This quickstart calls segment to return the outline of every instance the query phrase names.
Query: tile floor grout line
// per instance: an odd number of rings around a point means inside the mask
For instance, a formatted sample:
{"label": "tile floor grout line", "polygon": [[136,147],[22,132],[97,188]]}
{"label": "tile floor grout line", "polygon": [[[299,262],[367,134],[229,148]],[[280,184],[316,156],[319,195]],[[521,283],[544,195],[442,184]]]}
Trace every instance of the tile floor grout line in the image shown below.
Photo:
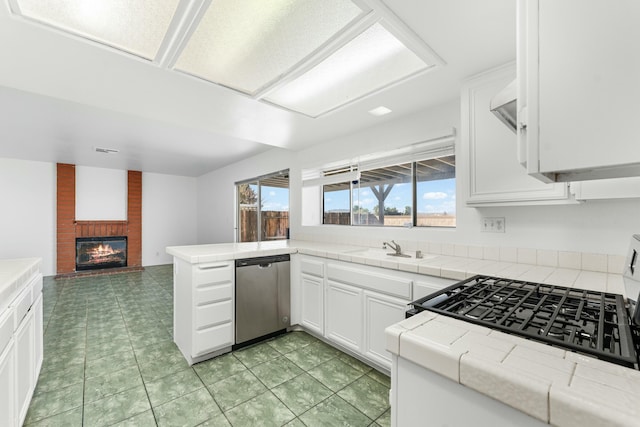
{"label": "tile floor grout line", "polygon": [[85,306],[86,313],[85,328],[84,351],[84,362],[83,371],[82,394],[82,407],[81,411],[82,417],[82,425],[86,424],[84,418],[85,416],[85,390],[86,384],[87,354],[87,347],[88,325],[89,320],[88,317],[88,306]]}
{"label": "tile floor grout line", "polygon": [[[146,383],[141,370],[135,350],[132,345],[131,336],[127,323],[124,316],[118,295],[116,293],[115,297],[118,308],[127,332],[127,335],[135,361],[137,369],[141,379],[149,405],[151,413],[154,418],[154,422],[158,427],[158,422],[155,415],[149,394],[147,388]],[[144,411],[139,413],[120,421],[119,422],[125,421],[144,412]],[[110,282],[111,284],[111,277]]]}
{"label": "tile floor grout line", "polygon": [[[196,370],[195,370],[192,365],[190,368],[194,371],[195,374],[203,384],[205,389],[206,389],[209,394],[214,401],[215,404],[217,405],[220,412],[225,418],[229,424],[231,424],[226,415],[215,398],[215,397],[204,382],[204,380],[200,376]],[[199,424],[202,424],[207,421],[211,419],[210,417],[209,419]]]}

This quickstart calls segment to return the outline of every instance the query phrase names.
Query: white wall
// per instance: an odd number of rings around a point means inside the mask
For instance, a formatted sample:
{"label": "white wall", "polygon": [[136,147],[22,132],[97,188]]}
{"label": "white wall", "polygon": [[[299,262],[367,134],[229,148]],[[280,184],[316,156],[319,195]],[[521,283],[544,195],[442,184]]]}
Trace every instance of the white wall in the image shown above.
{"label": "white wall", "polygon": [[[198,178],[198,244],[235,242],[235,182],[256,177],[288,168],[295,169],[295,153],[282,149],[276,148],[265,153],[233,164],[221,169],[205,174]],[[293,185],[290,185],[290,205],[291,215],[294,215],[292,208],[296,197]]]}
{"label": "white wall", "polygon": [[[0,158],[0,258],[42,257],[42,270],[44,275],[56,275],[56,163],[38,162]],[[143,202],[142,261],[144,266],[171,263],[173,259],[165,253],[165,246],[197,243],[197,178],[147,173],[143,173]],[[127,171],[116,171],[126,175]],[[123,195],[126,199],[126,185]]]}
{"label": "white wall", "polygon": [[197,244],[197,179],[192,177],[186,177],[149,173],[143,173],[142,178],[142,262],[143,266],[172,263],[172,257],[165,252],[166,246],[187,245]]}
{"label": "white wall", "polygon": [[56,233],[55,196],[56,169],[55,164],[49,163],[19,160],[0,158],[0,258],[11,258],[38,257],[42,258],[42,271],[44,275],[55,274]]}
{"label": "white wall", "polygon": [[76,220],[127,220],[127,197],[128,175],[126,170],[122,170],[91,167],[77,165],[75,169],[76,183]]}
{"label": "white wall", "polygon": [[[419,228],[389,228],[334,226],[301,226],[301,211],[308,206],[302,206],[300,170],[350,158],[360,154],[376,152],[418,142],[451,127],[460,128],[460,101],[455,100],[439,107],[419,112],[407,117],[389,122],[294,153],[279,150],[266,153],[200,177],[198,187],[198,216],[199,243],[233,241],[234,203],[233,182],[239,180],[289,167],[291,171],[291,238],[305,238],[372,246],[381,244],[383,240],[394,239],[409,242],[434,242],[484,246],[529,248],[625,255],[631,234],[640,232],[640,199],[596,201],[573,205],[527,206],[479,208],[466,207],[464,197],[468,192],[467,163],[458,137],[456,143],[457,167],[457,227],[453,229]],[[506,217],[506,233],[482,233],[480,228],[483,216]]]}

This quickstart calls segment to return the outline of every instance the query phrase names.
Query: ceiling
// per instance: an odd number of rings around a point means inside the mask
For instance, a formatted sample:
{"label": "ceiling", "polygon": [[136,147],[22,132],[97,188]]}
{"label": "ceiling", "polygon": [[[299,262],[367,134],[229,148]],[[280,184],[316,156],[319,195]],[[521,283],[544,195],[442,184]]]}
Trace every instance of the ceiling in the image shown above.
{"label": "ceiling", "polygon": [[[461,81],[467,77],[515,58],[515,2],[511,0],[386,0],[384,4],[443,59],[445,65],[352,103],[316,119],[256,100],[232,90],[158,65],[104,46],[12,15],[6,5],[0,6],[0,54],[3,59],[0,71],[0,157],[4,157],[191,176],[197,176],[275,147],[298,150],[449,101],[459,96]],[[393,112],[378,118],[367,112],[382,105]],[[116,154],[96,153],[95,147],[118,149]]]}

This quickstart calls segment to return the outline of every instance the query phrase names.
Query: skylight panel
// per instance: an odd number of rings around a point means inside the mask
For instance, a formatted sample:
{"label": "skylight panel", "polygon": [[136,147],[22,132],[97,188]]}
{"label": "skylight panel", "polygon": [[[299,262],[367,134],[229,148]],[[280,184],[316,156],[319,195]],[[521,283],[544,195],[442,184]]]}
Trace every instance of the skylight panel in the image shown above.
{"label": "skylight panel", "polygon": [[364,14],[363,10],[349,0],[217,0],[212,2],[173,68],[254,96],[261,88],[278,78],[336,36],[355,19]]}
{"label": "skylight panel", "polygon": [[381,25],[377,23],[349,42],[313,68],[296,79],[276,89],[265,98],[270,102],[312,117],[316,117],[392,84],[398,81],[432,67],[417,55]]}
{"label": "skylight panel", "polygon": [[24,16],[98,42],[112,46],[150,60],[154,58],[161,44],[178,4],[179,0],[77,0],[13,0]]}

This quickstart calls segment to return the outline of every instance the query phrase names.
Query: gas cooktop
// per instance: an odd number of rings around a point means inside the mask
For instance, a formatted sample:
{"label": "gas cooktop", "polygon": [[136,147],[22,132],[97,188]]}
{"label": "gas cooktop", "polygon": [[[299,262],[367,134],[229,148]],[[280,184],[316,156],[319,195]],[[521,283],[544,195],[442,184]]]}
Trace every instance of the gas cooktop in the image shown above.
{"label": "gas cooktop", "polygon": [[623,295],[486,276],[479,275],[460,282],[412,303],[413,308],[407,312],[407,316],[426,310],[495,329],[625,366],[638,369],[638,360],[634,337],[637,331],[631,326]]}

